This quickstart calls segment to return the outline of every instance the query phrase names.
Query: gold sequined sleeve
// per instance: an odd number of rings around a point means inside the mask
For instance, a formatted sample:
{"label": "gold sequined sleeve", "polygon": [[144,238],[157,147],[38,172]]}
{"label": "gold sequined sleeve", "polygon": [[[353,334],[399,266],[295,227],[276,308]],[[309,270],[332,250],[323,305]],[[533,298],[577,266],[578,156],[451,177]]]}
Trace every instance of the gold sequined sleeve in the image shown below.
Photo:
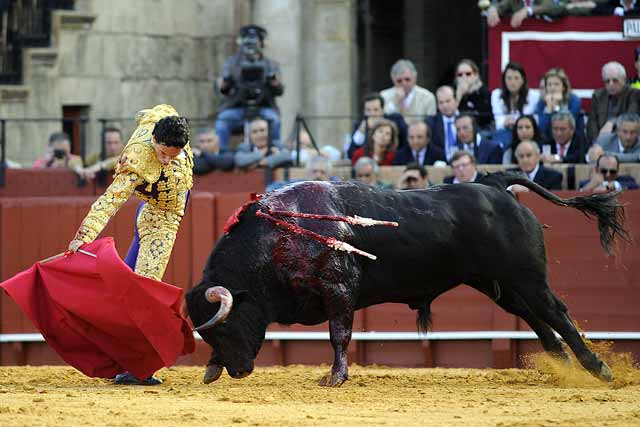
{"label": "gold sequined sleeve", "polygon": [[86,243],[92,242],[102,231],[110,219],[128,199],[134,191],[137,186],[141,185],[144,181],[140,176],[132,172],[123,172],[115,175],[113,183],[107,188],[104,194],[97,199],[92,205],[90,210],[80,226],[76,234],[75,239],[84,241]]}

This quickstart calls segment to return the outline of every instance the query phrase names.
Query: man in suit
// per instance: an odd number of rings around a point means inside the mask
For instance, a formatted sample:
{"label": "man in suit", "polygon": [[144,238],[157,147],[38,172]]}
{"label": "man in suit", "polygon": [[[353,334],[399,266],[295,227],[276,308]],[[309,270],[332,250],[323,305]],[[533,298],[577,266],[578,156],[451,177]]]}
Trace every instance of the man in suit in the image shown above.
{"label": "man in suit", "polygon": [[447,161],[450,161],[451,157],[458,148],[455,133],[456,133],[454,122],[455,118],[458,113],[458,103],[456,99],[454,89],[450,86],[440,86],[436,92],[436,96],[438,111],[436,115],[427,117],[426,122],[432,132],[432,144],[444,149]]}
{"label": "man in suit", "polygon": [[615,154],[618,159],[621,163],[629,162],[640,162],[640,142],[639,138],[640,130],[640,116],[634,113],[626,113],[619,116],[616,121],[616,134],[606,134],[602,135],[596,140],[596,144],[600,145],[606,153]]}
{"label": "man in suit", "polygon": [[501,164],[503,153],[501,146],[489,139],[482,138],[478,131],[474,116],[469,113],[462,113],[456,117],[454,123],[456,130],[457,142],[458,150],[464,150],[473,154],[479,164]]}
{"label": "man in suit", "polygon": [[549,190],[561,190],[563,177],[561,173],[546,167],[540,162],[541,158],[540,148],[537,143],[530,141],[521,141],[516,148],[515,154],[518,164],[517,170],[534,182]]}
{"label": "man in suit", "polygon": [[545,163],[586,163],[587,146],[581,133],[576,131],[576,124],[572,114],[568,112],[560,112],[553,115],[551,119],[552,134],[553,140],[548,144],[543,144],[543,153],[542,158]]}
{"label": "man in suit", "polygon": [[349,147],[347,153],[348,158],[351,159],[355,151],[366,143],[368,137],[367,133],[373,126],[378,119],[384,118],[393,121],[398,128],[399,134],[399,148],[406,145],[407,135],[407,127],[403,117],[397,113],[384,113],[385,102],[382,96],[376,92],[371,92],[364,96],[362,101],[363,109],[363,116],[359,121],[355,123]]}
{"label": "man in suit", "polygon": [[613,132],[613,128],[616,118],[623,113],[639,111],[640,92],[629,87],[626,83],[626,70],[620,63],[612,61],[605,64],[602,68],[602,78],[604,83],[604,87],[594,91],[590,109],[587,133],[590,143],[603,134]]}
{"label": "man in suit", "polygon": [[385,108],[385,114],[398,113],[402,115],[407,122],[413,119],[423,119],[427,116],[436,114],[436,103],[434,95],[428,90],[417,85],[417,71],[414,64],[410,60],[400,59],[392,66],[390,74],[393,86],[382,91],[380,95],[384,98]]}
{"label": "man in suit", "polygon": [[425,122],[413,122],[409,127],[408,134],[408,145],[397,151],[393,161],[393,165],[404,165],[415,162],[422,166],[427,165],[433,165],[435,161],[445,161],[445,156],[443,150],[438,146],[431,144],[431,130]]}
{"label": "man in suit", "polygon": [[580,182],[580,191],[587,191],[595,193],[602,193],[611,191],[630,190],[635,190],[639,188],[638,184],[632,176],[624,175],[619,175],[619,162],[617,156],[611,154],[605,153],[598,158],[591,173],[591,178]]}
{"label": "man in suit", "polygon": [[466,151],[458,151],[451,157],[451,165],[454,175],[445,177],[443,181],[446,184],[453,184],[473,182],[477,181],[478,175],[475,157],[470,153]]}

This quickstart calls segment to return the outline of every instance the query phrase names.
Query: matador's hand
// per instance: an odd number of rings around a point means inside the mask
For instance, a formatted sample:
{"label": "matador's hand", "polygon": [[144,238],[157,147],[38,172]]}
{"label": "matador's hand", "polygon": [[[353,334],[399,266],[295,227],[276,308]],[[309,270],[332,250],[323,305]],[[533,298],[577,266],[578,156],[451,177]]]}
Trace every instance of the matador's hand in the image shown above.
{"label": "matador's hand", "polygon": [[81,240],[79,240],[75,239],[70,242],[68,249],[69,250],[75,253],[76,252],[77,252],[80,247],[86,243]]}

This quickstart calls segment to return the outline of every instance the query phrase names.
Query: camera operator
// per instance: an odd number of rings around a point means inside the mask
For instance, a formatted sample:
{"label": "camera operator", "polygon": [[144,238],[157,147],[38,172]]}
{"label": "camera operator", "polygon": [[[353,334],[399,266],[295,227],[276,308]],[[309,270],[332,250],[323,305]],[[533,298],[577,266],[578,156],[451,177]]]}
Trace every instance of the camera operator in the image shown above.
{"label": "camera operator", "polygon": [[80,157],[71,153],[71,146],[69,136],[63,132],[57,132],[51,134],[49,138],[49,142],[44,156],[36,160],[31,167],[36,168],[65,168],[73,170],[78,173],[82,173],[83,162]]}
{"label": "camera operator", "polygon": [[238,39],[239,52],[226,60],[223,69],[222,76],[218,82],[220,92],[225,96],[219,108],[218,114],[215,125],[216,132],[220,140],[220,149],[225,150],[229,149],[229,139],[232,132],[240,130],[245,120],[249,121],[259,115],[270,123],[270,135],[272,140],[280,141],[280,117],[274,98],[283,94],[284,88],[279,79],[280,71],[278,63],[263,56],[264,39],[268,32],[263,28],[255,25],[251,25],[240,28]]}

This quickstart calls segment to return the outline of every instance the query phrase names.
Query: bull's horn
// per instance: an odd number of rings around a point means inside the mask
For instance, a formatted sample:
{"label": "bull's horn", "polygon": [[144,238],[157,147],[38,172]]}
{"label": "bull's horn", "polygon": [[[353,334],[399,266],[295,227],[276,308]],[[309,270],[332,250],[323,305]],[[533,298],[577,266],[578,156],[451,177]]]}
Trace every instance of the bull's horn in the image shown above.
{"label": "bull's horn", "polygon": [[197,332],[208,329],[225,320],[229,314],[233,304],[233,298],[230,292],[225,288],[221,286],[216,286],[207,289],[204,295],[208,302],[220,302],[220,307],[216,314],[208,321],[194,329]]}

